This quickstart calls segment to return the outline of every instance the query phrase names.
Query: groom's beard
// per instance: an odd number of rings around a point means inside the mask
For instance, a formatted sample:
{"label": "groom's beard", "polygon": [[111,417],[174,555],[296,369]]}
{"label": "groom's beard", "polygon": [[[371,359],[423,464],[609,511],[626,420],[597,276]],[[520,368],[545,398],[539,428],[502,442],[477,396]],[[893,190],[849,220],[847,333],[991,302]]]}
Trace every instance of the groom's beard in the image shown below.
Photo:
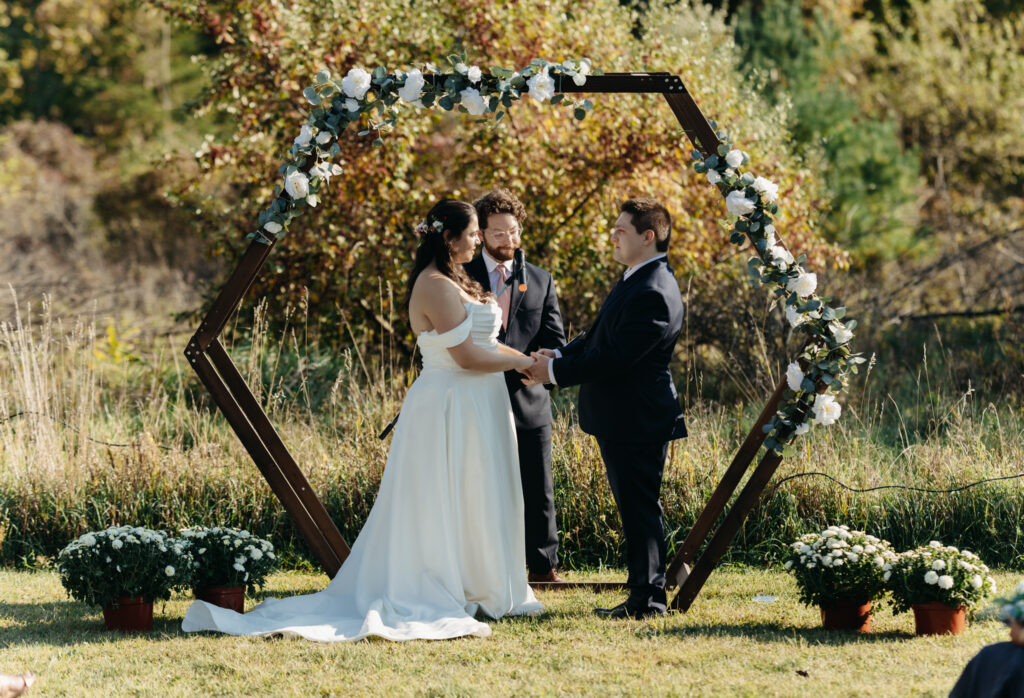
{"label": "groom's beard", "polygon": [[499,247],[493,247],[485,242],[484,245],[485,249],[492,259],[498,262],[506,262],[512,260],[517,246],[511,245],[507,245]]}

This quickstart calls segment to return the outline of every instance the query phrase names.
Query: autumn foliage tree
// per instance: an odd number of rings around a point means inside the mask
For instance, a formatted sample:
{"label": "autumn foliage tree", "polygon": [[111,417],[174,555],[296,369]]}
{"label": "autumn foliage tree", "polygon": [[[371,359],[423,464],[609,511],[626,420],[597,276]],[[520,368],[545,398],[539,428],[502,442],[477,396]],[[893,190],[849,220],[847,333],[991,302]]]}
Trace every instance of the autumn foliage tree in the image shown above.
{"label": "autumn foliage tree", "polygon": [[[497,185],[516,191],[528,208],[523,245],[529,259],[554,273],[567,325],[585,327],[619,270],[611,257],[608,235],[620,201],[644,194],[664,200],[676,217],[670,257],[689,300],[691,321],[686,341],[727,354],[738,351],[744,323],[764,322],[764,304],[749,314],[744,265],[729,242],[724,206],[717,190],[690,168],[689,145],[664,101],[652,95],[593,95],[595,106],[584,121],[576,121],[571,111],[529,102],[517,103],[497,128],[462,114],[407,107],[380,148],[350,127],[339,140],[346,171],[332,180],[316,211],[293,224],[256,283],[253,296],[268,296],[275,307],[303,305],[326,333],[346,337],[345,322],[360,342],[379,343],[393,332],[410,349],[408,329],[398,312],[395,325],[381,313],[381,289],[403,285],[414,246],[412,231],[435,199],[446,195],[470,199]],[[196,152],[201,173],[185,182],[178,195],[219,255],[236,256],[281,180],[276,171],[309,106],[301,93],[321,68],[339,76],[352,67],[406,68],[430,62],[443,66],[446,55],[464,52],[470,65],[521,68],[536,56],[554,61],[586,56],[604,72],[664,70],[681,75],[706,114],[718,121],[752,157],[752,168],[780,184],[779,235],[796,254],[808,254],[808,265],[820,271],[845,266],[845,253],[821,239],[813,224],[823,203],[818,181],[787,146],[785,107],[769,107],[748,90],[735,63],[737,53],[723,16],[700,5],[654,3],[641,18],[612,0],[537,2],[494,5],[457,0],[426,4],[384,0],[373,3],[270,4],[259,2],[192,2],[157,5],[218,42],[219,53],[208,60],[209,87],[197,102],[199,111],[223,113],[230,128],[208,137]]]}

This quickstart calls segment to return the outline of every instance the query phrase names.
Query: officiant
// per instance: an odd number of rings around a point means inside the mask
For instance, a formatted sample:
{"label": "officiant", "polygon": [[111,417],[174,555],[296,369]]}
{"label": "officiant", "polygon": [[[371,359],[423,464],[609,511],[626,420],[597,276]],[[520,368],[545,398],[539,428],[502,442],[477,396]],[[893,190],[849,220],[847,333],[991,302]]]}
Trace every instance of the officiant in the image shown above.
{"label": "officiant", "polygon": [[[502,313],[502,327],[498,339],[508,346],[527,354],[544,347],[561,346],[565,339],[553,278],[550,273],[524,260],[521,253],[522,225],[526,217],[525,207],[514,194],[504,189],[496,189],[474,202],[483,239],[483,251],[463,267],[471,277],[495,294]],[[565,582],[558,572],[558,542],[551,469],[552,412],[548,385],[524,386],[519,373],[510,371],[505,375],[516,428],[524,505],[526,556],[530,582]]]}

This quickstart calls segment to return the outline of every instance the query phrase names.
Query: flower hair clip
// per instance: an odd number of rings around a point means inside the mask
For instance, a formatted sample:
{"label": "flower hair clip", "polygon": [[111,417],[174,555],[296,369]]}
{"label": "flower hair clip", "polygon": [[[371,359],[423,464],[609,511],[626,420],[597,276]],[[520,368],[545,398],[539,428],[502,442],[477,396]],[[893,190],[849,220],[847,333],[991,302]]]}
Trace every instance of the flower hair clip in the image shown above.
{"label": "flower hair clip", "polygon": [[421,239],[427,235],[432,230],[437,233],[442,233],[444,229],[443,222],[435,220],[429,225],[425,222],[421,222],[414,230],[417,237]]}

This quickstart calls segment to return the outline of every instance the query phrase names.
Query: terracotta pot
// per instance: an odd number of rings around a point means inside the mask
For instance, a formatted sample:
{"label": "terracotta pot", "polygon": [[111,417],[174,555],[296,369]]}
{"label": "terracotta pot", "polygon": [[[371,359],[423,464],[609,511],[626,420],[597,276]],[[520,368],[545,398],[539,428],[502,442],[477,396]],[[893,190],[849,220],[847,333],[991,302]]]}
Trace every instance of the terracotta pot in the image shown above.
{"label": "terracotta pot", "polygon": [[236,611],[241,614],[244,610],[245,586],[209,586],[201,589],[195,589],[194,594],[195,598],[209,603],[213,605]]}
{"label": "terracotta pot", "polygon": [[966,625],[966,608],[962,606],[955,608],[941,602],[930,602],[912,605],[915,619],[915,630],[917,635],[933,635],[950,634],[957,635],[963,633]]}
{"label": "terracotta pot", "polygon": [[844,600],[839,600],[827,606],[820,605],[822,624],[825,629],[838,630],[848,630],[863,633],[871,632],[871,614],[872,602],[863,602]]}
{"label": "terracotta pot", "polygon": [[108,630],[117,630],[125,632],[132,632],[153,631],[153,602],[145,602],[141,596],[134,597],[119,597],[113,604],[102,609],[105,625]]}

